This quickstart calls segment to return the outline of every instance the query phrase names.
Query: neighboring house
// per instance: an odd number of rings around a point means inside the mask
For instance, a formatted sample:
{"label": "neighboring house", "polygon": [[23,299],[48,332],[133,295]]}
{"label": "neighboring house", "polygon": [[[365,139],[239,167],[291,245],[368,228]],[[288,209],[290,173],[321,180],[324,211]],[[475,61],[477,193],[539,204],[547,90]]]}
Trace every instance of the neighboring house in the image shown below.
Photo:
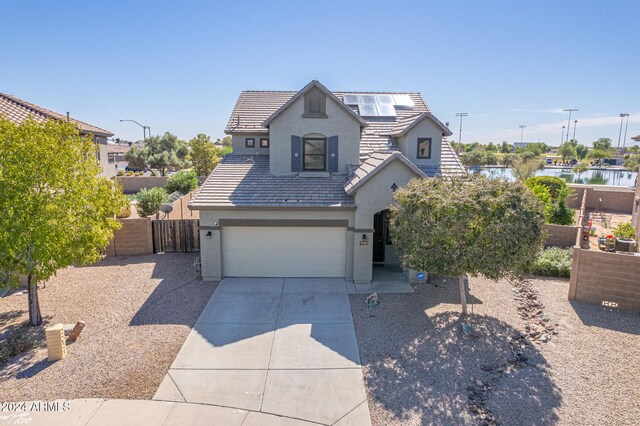
{"label": "neighboring house", "polygon": [[189,205],[200,214],[202,278],[214,280],[232,276],[276,277],[344,277],[359,282],[371,282],[373,263],[399,265],[400,259],[388,234],[387,213],[395,190],[415,177],[465,175],[465,170],[445,137],[452,134],[448,128],[433,116],[419,93],[331,92],[315,79],[298,92],[246,91],[240,94],[225,131],[232,136],[233,153],[226,156],[208,178]]}
{"label": "neighboring house", "polygon": [[0,93],[0,116],[3,116],[17,123],[19,123],[32,116],[36,121],[43,122],[47,120],[65,120],[75,123],[82,135],[92,135],[94,142],[98,147],[97,159],[101,166],[103,175],[107,177],[112,177],[116,174],[114,161],[110,161],[107,148],[107,138],[113,136],[111,132],[78,120],[49,110],[4,93]]}

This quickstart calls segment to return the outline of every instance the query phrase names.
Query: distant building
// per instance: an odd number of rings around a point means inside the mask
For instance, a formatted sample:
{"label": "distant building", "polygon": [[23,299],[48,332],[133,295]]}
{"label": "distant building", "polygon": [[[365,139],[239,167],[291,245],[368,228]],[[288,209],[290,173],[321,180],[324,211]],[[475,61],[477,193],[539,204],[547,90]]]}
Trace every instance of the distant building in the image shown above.
{"label": "distant building", "polygon": [[112,133],[108,131],[65,115],[54,112],[36,105],[6,94],[0,92],[0,114],[12,121],[19,123],[30,117],[39,122],[43,122],[49,120],[55,120],[68,121],[74,123],[77,127],[81,135],[91,135],[95,144],[98,146],[97,156],[97,160],[101,167],[103,176],[112,177],[116,175],[115,163],[109,158],[107,146],[107,138],[112,137]]}

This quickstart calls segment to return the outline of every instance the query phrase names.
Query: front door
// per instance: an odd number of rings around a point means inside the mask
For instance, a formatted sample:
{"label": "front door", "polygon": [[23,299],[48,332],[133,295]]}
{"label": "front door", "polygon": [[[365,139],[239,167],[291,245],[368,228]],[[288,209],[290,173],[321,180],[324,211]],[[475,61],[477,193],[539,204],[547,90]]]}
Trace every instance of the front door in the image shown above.
{"label": "front door", "polygon": [[386,219],[386,211],[382,211],[374,214],[374,223],[373,246],[373,262],[384,262],[385,258],[385,251]]}

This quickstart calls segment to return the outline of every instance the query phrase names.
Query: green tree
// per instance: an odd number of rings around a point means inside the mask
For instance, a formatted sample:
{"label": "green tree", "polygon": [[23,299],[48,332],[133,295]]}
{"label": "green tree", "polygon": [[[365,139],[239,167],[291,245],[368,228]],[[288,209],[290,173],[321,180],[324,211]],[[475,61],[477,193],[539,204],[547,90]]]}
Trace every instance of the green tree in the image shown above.
{"label": "green tree", "polygon": [[489,142],[486,146],[486,150],[490,152],[496,152],[498,151],[498,147],[492,142]]}
{"label": "green tree", "polygon": [[609,156],[609,152],[599,149],[590,149],[588,153],[586,157],[586,158],[591,159],[603,159],[608,157]]}
{"label": "green tree", "polygon": [[581,162],[577,164],[572,168],[572,171],[577,174],[578,179],[580,179],[581,174],[585,172],[589,169],[589,167],[585,162]]}
{"label": "green tree", "polygon": [[513,174],[517,181],[523,182],[534,175],[536,171],[540,170],[544,168],[544,162],[540,160],[536,159],[516,159],[512,164],[510,168]]}
{"label": "green tree", "polygon": [[168,178],[166,184],[166,192],[170,194],[174,192],[178,192],[185,195],[194,190],[198,187],[198,178],[197,174],[193,171],[191,172],[181,171],[173,175]]}
{"label": "green tree", "polygon": [[598,140],[593,142],[593,148],[597,150],[608,151],[612,148],[611,142],[611,138],[599,138]]}
{"label": "green tree", "polygon": [[507,143],[507,141],[503,141],[501,144],[500,148],[500,152],[503,153],[509,153],[513,151],[513,146]]}
{"label": "green tree", "polygon": [[190,157],[194,169],[198,176],[208,176],[220,161],[221,156],[220,151],[211,140],[210,137],[204,134],[199,134],[189,142],[190,150],[191,148]]}
{"label": "green tree", "polygon": [[472,150],[468,152],[461,153],[461,160],[464,165],[469,166],[480,166],[484,165],[484,158],[485,158],[484,154],[481,150],[475,149],[477,150]]}
{"label": "green tree", "polygon": [[188,158],[189,150],[187,143],[168,132],[161,136],[154,136],[147,138],[144,142],[144,147],[140,149],[134,145],[125,155],[125,158],[131,166],[143,169],[158,170],[161,176],[165,176],[167,171],[170,169],[178,170],[187,167],[189,164]]}
{"label": "green tree", "polygon": [[628,171],[633,172],[639,172],[640,170],[640,155],[633,155],[624,161],[624,166]]}
{"label": "green tree", "polygon": [[535,257],[531,253],[536,253],[542,248],[544,219],[543,206],[523,184],[476,176],[464,179],[414,179],[394,194],[397,203],[391,207],[390,226],[394,244],[402,254],[403,265],[409,268],[441,275],[458,277],[463,313],[467,312],[463,277],[467,274],[474,276],[479,274],[491,279],[513,276],[532,267]]}
{"label": "green tree", "polygon": [[136,206],[138,212],[141,217],[151,216],[157,213],[161,205],[167,203],[169,198],[165,189],[160,187],[156,187],[152,188],[144,188],[137,194],[138,202]]}
{"label": "green tree", "polygon": [[503,156],[500,162],[502,164],[507,167],[511,167],[518,158],[517,154],[509,153]]}
{"label": "green tree", "polygon": [[576,154],[578,160],[582,160],[586,158],[588,152],[588,148],[586,146],[579,144],[575,146]]}
{"label": "green tree", "polygon": [[219,139],[218,137],[217,142],[219,142],[225,147],[231,147],[232,145],[232,137],[229,135],[228,135],[221,139]]}
{"label": "green tree", "polygon": [[558,150],[558,156],[559,154],[562,158],[562,162],[566,161],[566,159],[572,159],[576,157],[576,148],[571,144],[569,143],[565,143],[560,146]]}
{"label": "green tree", "polygon": [[29,325],[41,325],[42,319],[38,297],[38,282],[47,280],[59,270],[73,264],[82,265],[93,263],[102,257],[101,252],[121,225],[114,217],[128,202],[121,189],[114,181],[100,176],[101,170],[96,161],[96,148],[90,136],[80,136],[75,124],[64,121],[49,121],[41,123],[29,119],[19,124],[0,118],[0,233],[0,276],[9,276],[11,285],[16,285],[20,276],[27,276]]}

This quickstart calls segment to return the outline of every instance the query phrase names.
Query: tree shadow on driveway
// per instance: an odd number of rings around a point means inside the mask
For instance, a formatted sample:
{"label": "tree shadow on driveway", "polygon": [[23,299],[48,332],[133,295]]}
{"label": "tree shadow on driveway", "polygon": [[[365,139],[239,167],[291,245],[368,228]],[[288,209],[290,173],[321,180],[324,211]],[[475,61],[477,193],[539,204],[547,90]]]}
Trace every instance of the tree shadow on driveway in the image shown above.
{"label": "tree shadow on driveway", "polygon": [[[483,405],[502,424],[538,425],[555,423],[558,419],[555,410],[561,404],[561,393],[550,376],[548,363],[537,349],[527,344],[522,350],[524,362],[513,368],[505,368],[514,357],[514,339],[518,338],[520,332],[506,323],[491,316],[473,315],[469,317],[479,336],[474,339],[464,339],[461,332],[462,321],[458,312],[446,311],[428,315],[425,311],[436,304],[433,290],[424,288],[413,295],[386,295],[378,308],[374,311],[366,307],[363,296],[352,296],[352,309],[370,405],[374,414],[374,423],[419,424],[477,424],[482,419],[469,411],[468,387],[475,387],[478,380],[489,387],[482,393]],[[454,298],[454,287],[446,290],[445,298]]]}

